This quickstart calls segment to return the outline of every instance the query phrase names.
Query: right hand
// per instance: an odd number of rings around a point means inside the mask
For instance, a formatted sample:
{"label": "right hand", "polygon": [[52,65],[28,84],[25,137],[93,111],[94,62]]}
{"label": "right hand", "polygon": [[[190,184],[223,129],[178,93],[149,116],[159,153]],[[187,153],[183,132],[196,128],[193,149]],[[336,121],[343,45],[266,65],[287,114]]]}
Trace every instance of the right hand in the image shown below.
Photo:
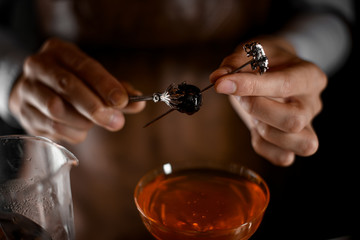
{"label": "right hand", "polygon": [[64,140],[71,143],[79,143],[85,139],[90,128],[95,124],[111,131],[116,131],[121,129],[125,124],[124,113],[136,113],[142,110],[145,106],[144,102],[133,103],[128,105],[128,94],[137,95],[141,94],[126,83],[121,83],[108,72],[99,62],[88,56],[72,43],[53,38],[47,41],[38,52],[27,58],[24,64],[22,74],[16,83],[10,95],[9,106],[11,112],[29,134],[45,136],[55,140]]}
{"label": "right hand", "polygon": [[263,75],[254,72],[248,67],[235,74],[229,74],[238,66],[249,61],[241,46],[233,53],[224,59],[220,67],[211,74],[210,79],[215,85],[215,90],[219,93],[230,95],[231,102],[236,111],[250,129],[252,146],[256,152],[274,164],[282,166],[290,166],[295,160],[295,156],[311,156],[318,150],[319,141],[316,133],[312,125],[312,121],[322,109],[321,93],[327,85],[327,78],[324,72],[317,66],[298,57],[293,47],[286,39],[268,36],[257,39],[263,46],[269,60],[269,70]]}

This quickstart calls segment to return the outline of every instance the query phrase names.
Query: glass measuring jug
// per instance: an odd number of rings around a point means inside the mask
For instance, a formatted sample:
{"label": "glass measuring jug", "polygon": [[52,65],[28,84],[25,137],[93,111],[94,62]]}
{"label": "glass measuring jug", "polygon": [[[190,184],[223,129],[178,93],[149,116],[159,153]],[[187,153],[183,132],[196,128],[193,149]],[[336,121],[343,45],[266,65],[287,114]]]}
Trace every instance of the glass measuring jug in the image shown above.
{"label": "glass measuring jug", "polygon": [[12,136],[0,136],[0,239],[50,239],[55,240],[59,239],[72,240],[75,238],[74,233],[74,226],[73,209],[69,174],[72,166],[78,165],[78,160],[73,154],[63,147],[43,137],[34,137],[28,136],[12,135]]}

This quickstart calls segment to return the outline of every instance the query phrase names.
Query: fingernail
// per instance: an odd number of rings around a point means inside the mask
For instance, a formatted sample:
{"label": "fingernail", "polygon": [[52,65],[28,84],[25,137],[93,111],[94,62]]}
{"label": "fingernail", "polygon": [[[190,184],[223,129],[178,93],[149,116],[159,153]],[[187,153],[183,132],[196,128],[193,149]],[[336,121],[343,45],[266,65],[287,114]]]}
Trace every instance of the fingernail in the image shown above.
{"label": "fingernail", "polygon": [[220,67],[220,68],[211,73],[209,78],[210,80],[210,82],[214,83],[216,80],[225,75],[230,73],[231,71],[231,69],[227,67]]}
{"label": "fingernail", "polygon": [[259,120],[255,118],[252,118],[252,121],[254,125],[258,125],[259,124]]}
{"label": "fingernail", "polygon": [[110,117],[109,121],[107,125],[109,130],[118,130],[122,128],[124,124],[124,118],[122,114],[117,112],[114,112]]}
{"label": "fingernail", "polygon": [[243,109],[248,112],[250,108],[250,104],[249,99],[248,97],[243,96],[241,97],[239,102]]}
{"label": "fingernail", "polygon": [[125,94],[119,89],[116,88],[112,90],[111,91],[108,98],[109,101],[112,106],[120,106],[125,104],[126,102],[126,94]]}
{"label": "fingernail", "polygon": [[219,93],[228,94],[234,94],[236,90],[236,85],[233,81],[227,80],[223,80],[217,85],[216,89]]}
{"label": "fingernail", "polygon": [[109,108],[104,108],[96,111],[93,116],[98,125],[102,126],[109,130],[113,131],[121,129],[124,124],[124,119],[123,115],[119,112]]}
{"label": "fingernail", "polygon": [[266,131],[265,127],[266,129],[266,125],[262,123],[257,122],[256,124],[255,122],[255,125],[259,134],[259,135],[264,136],[265,136]]}

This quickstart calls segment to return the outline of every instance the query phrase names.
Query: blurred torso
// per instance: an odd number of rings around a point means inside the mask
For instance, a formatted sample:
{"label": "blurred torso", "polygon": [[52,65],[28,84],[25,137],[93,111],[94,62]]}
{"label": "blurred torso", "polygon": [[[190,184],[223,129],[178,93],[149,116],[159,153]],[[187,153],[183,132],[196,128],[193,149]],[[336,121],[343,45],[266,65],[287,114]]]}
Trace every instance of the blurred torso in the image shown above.
{"label": "blurred torso", "polygon": [[[99,1],[95,0],[61,1],[38,0],[41,27],[45,35],[61,37],[81,44],[115,76],[122,81],[127,81],[146,94],[164,90],[172,83],[180,83],[184,81],[202,88],[209,84],[208,76],[233,49],[243,34],[265,16],[266,1],[209,0],[169,1],[165,0],[147,1]],[[248,131],[231,107],[226,96],[218,95],[212,89],[204,93],[203,107],[199,112],[191,116],[176,112],[169,115],[145,129],[141,126],[169,109],[162,103],[148,103],[146,109],[140,114],[126,116],[126,124],[124,129],[118,132],[112,133],[96,127],[90,131],[86,141],[76,146],[66,146],[80,159],[80,166],[72,171],[72,186],[75,209],[77,239],[146,239],[148,235],[135,208],[132,195],[136,183],[145,172],[162,163],[187,160],[188,161],[226,161],[235,160],[256,169],[258,158],[252,151]]]}

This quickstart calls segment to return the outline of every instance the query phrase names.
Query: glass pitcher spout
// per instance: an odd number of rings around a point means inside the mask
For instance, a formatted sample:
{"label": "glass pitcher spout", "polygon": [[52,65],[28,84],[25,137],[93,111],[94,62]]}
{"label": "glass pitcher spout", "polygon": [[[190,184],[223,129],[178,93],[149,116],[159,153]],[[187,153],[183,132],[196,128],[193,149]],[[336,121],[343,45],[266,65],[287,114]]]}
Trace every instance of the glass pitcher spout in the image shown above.
{"label": "glass pitcher spout", "polygon": [[62,156],[66,159],[66,163],[70,164],[72,166],[77,166],[79,165],[79,161],[75,156],[74,154],[64,147],[58,144],[47,138],[39,136],[33,137],[29,136],[29,138],[34,138],[39,140],[37,141],[44,141],[46,144],[46,142],[54,146],[56,150],[55,151],[60,150],[54,154],[64,155]]}

